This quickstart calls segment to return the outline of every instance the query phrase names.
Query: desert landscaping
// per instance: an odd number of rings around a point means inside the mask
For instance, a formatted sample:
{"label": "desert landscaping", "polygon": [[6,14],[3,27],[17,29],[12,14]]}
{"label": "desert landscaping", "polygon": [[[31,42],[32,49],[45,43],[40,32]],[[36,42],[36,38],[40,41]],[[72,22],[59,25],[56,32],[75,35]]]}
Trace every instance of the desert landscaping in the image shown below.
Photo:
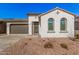
{"label": "desert landscaping", "polygon": [[3,55],[79,55],[79,41],[77,40],[74,41],[73,39],[69,38],[47,38],[33,37],[29,38],[31,37],[27,38],[27,37],[24,39],[18,40],[17,42],[8,47],[2,51],[0,51],[0,54]]}

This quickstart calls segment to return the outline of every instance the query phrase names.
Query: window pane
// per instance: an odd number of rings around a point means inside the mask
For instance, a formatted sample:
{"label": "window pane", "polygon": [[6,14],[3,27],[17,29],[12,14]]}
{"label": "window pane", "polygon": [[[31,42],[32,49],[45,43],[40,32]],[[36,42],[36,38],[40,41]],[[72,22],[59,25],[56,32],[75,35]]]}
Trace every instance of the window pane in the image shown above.
{"label": "window pane", "polygon": [[48,30],[53,30],[53,25],[54,21],[51,17],[49,20],[48,18]]}
{"label": "window pane", "polygon": [[66,28],[66,19],[63,18],[61,21],[61,25],[59,26],[61,26],[61,30],[64,30],[65,32]]}

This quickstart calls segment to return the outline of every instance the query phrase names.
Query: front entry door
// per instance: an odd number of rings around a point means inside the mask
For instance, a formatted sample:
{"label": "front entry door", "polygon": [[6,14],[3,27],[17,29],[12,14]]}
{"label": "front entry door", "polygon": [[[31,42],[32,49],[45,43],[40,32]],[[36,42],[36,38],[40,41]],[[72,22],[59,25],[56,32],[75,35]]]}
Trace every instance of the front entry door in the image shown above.
{"label": "front entry door", "polygon": [[32,34],[34,35],[38,35],[39,31],[39,22],[33,22],[32,25]]}

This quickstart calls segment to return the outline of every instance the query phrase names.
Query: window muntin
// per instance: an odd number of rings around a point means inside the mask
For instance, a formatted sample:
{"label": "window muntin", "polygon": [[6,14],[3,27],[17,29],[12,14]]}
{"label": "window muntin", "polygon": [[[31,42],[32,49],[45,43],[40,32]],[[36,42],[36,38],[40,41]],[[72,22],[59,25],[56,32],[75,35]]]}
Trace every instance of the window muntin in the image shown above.
{"label": "window muntin", "polygon": [[65,26],[67,26],[67,22],[66,18],[62,18],[60,22],[60,30],[62,31],[66,31],[67,27]]}
{"label": "window muntin", "polygon": [[48,21],[48,31],[53,31],[54,29],[54,19],[53,18],[49,18]]}

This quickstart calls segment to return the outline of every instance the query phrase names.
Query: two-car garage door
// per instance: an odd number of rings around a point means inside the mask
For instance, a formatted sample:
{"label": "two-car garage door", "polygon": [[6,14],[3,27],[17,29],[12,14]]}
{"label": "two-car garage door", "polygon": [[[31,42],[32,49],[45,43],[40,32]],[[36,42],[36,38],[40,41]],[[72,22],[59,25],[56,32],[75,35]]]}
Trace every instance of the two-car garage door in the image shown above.
{"label": "two-car garage door", "polygon": [[28,24],[11,24],[10,27],[10,34],[28,34]]}

